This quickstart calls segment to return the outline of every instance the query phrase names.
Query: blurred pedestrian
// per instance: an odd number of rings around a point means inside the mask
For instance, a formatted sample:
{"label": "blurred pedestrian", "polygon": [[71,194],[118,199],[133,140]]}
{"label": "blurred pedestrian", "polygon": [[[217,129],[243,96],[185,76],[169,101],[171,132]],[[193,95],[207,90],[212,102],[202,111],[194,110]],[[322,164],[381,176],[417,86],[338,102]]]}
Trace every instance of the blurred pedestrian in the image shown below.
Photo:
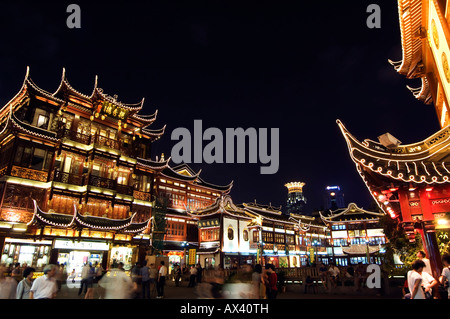
{"label": "blurred pedestrian", "polygon": [[200,263],[198,263],[197,266],[197,275],[196,277],[197,283],[201,283],[202,281],[203,268],[202,268]]}
{"label": "blurred pedestrian", "polygon": [[157,295],[157,290],[156,286],[158,277],[158,271],[155,266],[155,264],[151,263],[153,264],[150,264],[149,274],[150,280],[150,296],[154,296]]}
{"label": "blurred pedestrian", "polygon": [[165,262],[161,260],[160,264],[161,264],[160,268],[158,272],[157,289],[157,298],[159,299],[164,297],[164,289],[166,278],[168,271],[167,266],[165,266]]}
{"label": "blurred pedestrian", "polygon": [[329,274],[330,281],[331,285],[330,288],[335,288],[337,287],[337,283],[339,279],[340,271],[338,267],[333,263],[330,263],[330,266],[328,270]]}
{"label": "blurred pedestrian", "polygon": [[275,266],[272,264],[266,264],[265,268],[268,276],[268,280],[266,288],[267,299],[276,299],[278,293],[277,280],[277,275],[275,271]]}
{"label": "blurred pedestrian", "polygon": [[140,297],[140,293],[142,289],[141,282],[142,284],[141,271],[141,264],[138,262],[137,261],[133,267],[132,266],[131,272],[131,276],[134,287],[135,294],[134,297],[138,299]]}
{"label": "blurred pedestrian", "polygon": [[128,299],[132,297],[133,291],[133,283],[130,277],[125,272],[123,269],[123,262],[118,262],[117,267],[112,269],[103,275],[102,279],[99,281],[99,285],[104,289],[104,299]]}
{"label": "blurred pedestrian", "polygon": [[181,268],[179,264],[177,264],[175,270],[175,284],[177,288],[180,284],[180,283],[182,272]]}
{"label": "blurred pedestrian", "polygon": [[443,288],[447,290],[447,299],[450,299],[450,255],[446,254],[442,257],[442,261],[444,266],[440,278],[439,276],[439,281],[443,286]]}
{"label": "blurred pedestrian", "polygon": [[225,273],[222,267],[218,266],[214,271],[212,278],[210,280],[212,286],[211,291],[213,298],[222,298],[222,288],[225,281]]}
{"label": "blurred pedestrian", "polygon": [[55,277],[57,270],[57,266],[53,264],[50,264],[45,266],[43,270],[44,274],[45,275],[41,276],[34,280],[29,295],[30,299],[51,299],[55,298],[57,291],[57,286],[56,282]]}
{"label": "blurred pedestrian", "polygon": [[95,271],[95,267],[90,264],[89,263],[88,277],[86,283],[87,291],[86,289],[85,299],[93,299],[94,291],[93,285],[94,283],[94,279],[96,274]]}
{"label": "blurred pedestrian", "polygon": [[64,265],[62,264],[60,264],[57,269],[57,274],[56,272],[55,278],[57,283],[58,291],[60,291],[63,283],[65,283],[67,276]]}
{"label": "blurred pedestrian", "polygon": [[254,270],[252,274],[253,294],[255,299],[260,299],[264,298],[265,293],[265,289],[263,292],[261,288],[265,288],[265,287],[263,283],[262,272],[262,268],[261,264],[256,264],[254,268]]}
{"label": "blurred pedestrian", "polygon": [[0,299],[15,299],[16,295],[17,281],[9,276],[7,276],[7,268],[4,266],[0,266]]}
{"label": "blurred pedestrian", "polygon": [[362,262],[359,262],[356,268],[355,273],[355,278],[356,288],[358,292],[362,287],[364,284],[367,273]]}
{"label": "blurred pedestrian", "polygon": [[80,287],[78,293],[79,297],[83,292],[86,293],[87,293],[88,286],[89,284],[90,274],[91,268],[88,262],[86,262],[83,267],[81,273],[81,280]]}
{"label": "blurred pedestrian", "polygon": [[327,288],[327,280],[328,270],[324,263],[321,263],[320,267],[319,268],[319,276],[323,286],[326,288]]}
{"label": "blurred pedestrian", "polygon": [[22,280],[22,269],[20,267],[20,263],[16,263],[15,262],[14,267],[11,272],[11,277],[15,279],[18,283],[19,282]]}
{"label": "blurred pedestrian", "polygon": [[143,260],[143,265],[140,270],[141,281],[142,289],[142,298],[145,299],[150,299],[150,273],[149,268],[147,265],[147,260]]}
{"label": "blurred pedestrian", "polygon": [[192,264],[190,271],[190,278],[189,282],[188,287],[193,287],[195,286],[196,280],[198,269],[194,266]]}
{"label": "blurred pedestrian", "polygon": [[31,267],[27,267],[23,272],[23,279],[18,283],[16,293],[16,299],[29,299],[30,292],[33,282],[33,278],[32,280],[35,270],[35,269]]}

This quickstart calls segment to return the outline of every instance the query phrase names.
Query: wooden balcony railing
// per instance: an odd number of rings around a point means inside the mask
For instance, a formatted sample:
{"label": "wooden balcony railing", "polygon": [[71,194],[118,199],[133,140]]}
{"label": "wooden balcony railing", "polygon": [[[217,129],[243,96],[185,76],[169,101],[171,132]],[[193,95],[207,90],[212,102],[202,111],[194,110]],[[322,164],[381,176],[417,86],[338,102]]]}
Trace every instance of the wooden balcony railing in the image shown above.
{"label": "wooden balcony railing", "polygon": [[61,172],[57,170],[55,170],[54,181],[60,182],[63,183],[76,185],[80,186],[83,185],[83,175],[74,174],[63,172]]}
{"label": "wooden balcony railing", "polygon": [[94,140],[96,144],[119,150],[119,142],[113,139],[98,135],[96,135]]}
{"label": "wooden balcony railing", "polygon": [[101,177],[92,175],[89,176],[88,184],[92,186],[110,189],[114,190],[116,187],[117,183],[115,180]]}
{"label": "wooden balcony railing", "polygon": [[117,183],[116,188],[116,190],[118,193],[132,196],[133,194],[133,188],[130,186],[124,185]]}
{"label": "wooden balcony railing", "polygon": [[19,177],[21,178],[34,180],[36,181],[47,182],[48,175],[47,171],[36,170],[17,166],[13,166],[11,172],[11,176]]}
{"label": "wooden balcony railing", "polygon": [[143,192],[135,190],[133,192],[133,197],[140,200],[147,201],[151,201],[151,194],[146,192]]}
{"label": "wooden balcony railing", "polygon": [[121,151],[123,155],[133,157],[136,155],[133,149],[132,145],[123,143],[113,139],[99,135],[89,135],[81,133],[64,128],[59,133],[60,138],[66,138],[72,141],[88,145],[94,143],[99,146],[104,146],[115,149]]}
{"label": "wooden balcony railing", "polygon": [[66,129],[63,129],[60,133],[61,137],[63,138],[67,138],[73,141],[88,145],[91,143],[91,135],[89,135],[70,130]]}

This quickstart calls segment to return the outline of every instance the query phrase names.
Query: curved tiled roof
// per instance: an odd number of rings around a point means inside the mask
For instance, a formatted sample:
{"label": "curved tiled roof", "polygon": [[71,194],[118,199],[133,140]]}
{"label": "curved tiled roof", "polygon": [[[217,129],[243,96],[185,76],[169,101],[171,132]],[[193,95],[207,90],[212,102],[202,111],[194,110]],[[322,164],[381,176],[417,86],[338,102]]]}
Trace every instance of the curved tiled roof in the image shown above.
{"label": "curved tiled roof", "polygon": [[40,209],[35,200],[33,200],[34,206],[34,214],[28,225],[35,223],[46,225],[66,228],[71,227],[77,227],[104,230],[122,231],[127,232],[135,233],[144,231],[148,226],[149,220],[139,223],[132,223],[135,214],[128,218],[124,219],[114,219],[103,217],[82,215],[78,212],[75,203],[73,207],[73,214],[63,214],[51,212],[45,212]]}
{"label": "curved tiled roof", "polygon": [[399,146],[389,149],[379,143],[373,141],[367,140],[360,142],[348,131],[342,123],[338,120],[337,122],[347,143],[349,152],[352,159],[355,163],[365,169],[388,178],[405,182],[424,183],[430,184],[435,183],[446,183],[450,181],[450,161],[447,157],[446,151],[450,146],[450,126],[444,128],[421,142],[403,146]]}
{"label": "curved tiled roof", "polygon": [[417,65],[422,62],[422,38],[416,35],[422,30],[422,0],[398,0],[398,7],[401,37],[402,53],[403,57],[401,62],[391,62],[399,73],[404,75],[408,78],[416,78],[420,76],[417,72]]}
{"label": "curved tiled roof", "polygon": [[325,222],[353,221],[372,220],[377,219],[383,216],[384,214],[376,212],[367,211],[359,207],[354,203],[350,203],[347,208],[338,209],[334,211],[329,211],[329,214],[319,212],[321,219]]}

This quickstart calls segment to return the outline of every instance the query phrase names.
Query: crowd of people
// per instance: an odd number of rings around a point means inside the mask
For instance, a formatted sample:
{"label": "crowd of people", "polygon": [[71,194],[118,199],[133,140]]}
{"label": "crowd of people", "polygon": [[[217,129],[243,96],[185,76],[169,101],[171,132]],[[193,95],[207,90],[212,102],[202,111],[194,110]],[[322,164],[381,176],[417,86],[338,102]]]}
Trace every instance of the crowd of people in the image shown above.
{"label": "crowd of people", "polygon": [[[419,251],[417,254],[417,259],[412,263],[411,267],[412,269],[407,272],[404,285],[402,290],[404,299],[424,299],[445,298],[450,299],[450,290],[449,286],[450,278],[450,255],[445,253],[442,257],[443,270],[437,279],[433,277],[429,259],[427,258],[424,251]],[[439,292],[439,288],[443,287]]]}
{"label": "crowd of people", "polygon": [[23,272],[21,269],[20,264],[15,264],[14,269],[10,272],[10,276],[8,276],[8,269],[4,266],[0,266],[0,299],[51,299],[55,297],[61,286],[58,284],[60,271],[58,266],[54,265],[46,265],[43,269],[43,275],[33,280],[35,269],[27,266],[23,267]]}
{"label": "crowd of people", "polygon": [[[226,275],[224,269],[219,267],[205,271],[200,264],[193,265],[188,268],[175,264],[171,273],[176,287],[180,286],[183,279],[188,282],[187,287],[194,288],[199,298],[226,298],[230,296],[230,287],[237,283],[240,285],[237,294],[238,298],[265,299],[276,299],[279,291],[279,277],[273,264],[244,265],[238,270]],[[136,263],[131,269],[129,273],[125,272],[123,263],[119,263],[107,272],[98,263],[92,264],[86,263],[81,270],[81,279],[78,294],[81,298],[90,299],[94,298],[117,299],[140,298],[144,299],[157,298],[164,298],[164,290],[168,277],[169,269],[163,260],[158,265],[152,264],[148,265],[145,260],[142,264]],[[43,269],[43,275],[33,279],[36,269],[24,265],[16,264],[12,267],[0,266],[0,299],[51,299],[55,297],[64,281],[75,280],[75,274],[66,275],[64,266],[46,265]],[[416,260],[412,263],[411,270],[407,273],[402,291],[404,299],[425,299],[438,298],[448,298],[450,294],[450,255],[442,256],[443,270],[438,278],[433,278],[429,260],[423,251],[418,251]],[[365,284],[367,276],[366,265],[359,263],[355,268],[351,265],[345,268],[339,268],[333,262],[328,266],[322,263],[317,269],[318,278],[306,277],[303,281],[305,294],[316,288],[318,283],[322,284],[326,291],[331,292],[337,287],[338,283],[353,285],[358,292]]]}
{"label": "crowd of people", "polygon": [[[81,270],[81,279],[78,294],[79,298],[90,299],[94,298],[94,292],[98,298],[109,299],[150,298],[152,291],[155,291],[156,298],[163,298],[164,294],[165,279],[167,275],[167,267],[162,260],[158,268],[152,264],[148,266],[145,260],[142,266],[137,263],[131,270],[131,275],[127,274],[124,268],[124,264],[120,262],[113,268],[106,272],[99,263],[91,264],[86,262]],[[43,268],[43,275],[33,279],[36,269],[25,265],[21,266],[17,263],[12,267],[0,266],[0,299],[53,299],[61,289],[62,284],[66,281],[76,282],[76,275],[75,270],[67,275],[64,265],[55,265],[51,264],[47,265]]]}

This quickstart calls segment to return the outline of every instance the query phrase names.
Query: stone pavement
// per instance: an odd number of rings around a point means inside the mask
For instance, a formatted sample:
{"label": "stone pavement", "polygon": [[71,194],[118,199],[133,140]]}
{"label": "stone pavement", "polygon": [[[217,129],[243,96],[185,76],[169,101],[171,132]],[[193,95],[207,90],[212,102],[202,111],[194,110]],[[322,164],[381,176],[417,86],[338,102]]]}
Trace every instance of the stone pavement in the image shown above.
{"label": "stone pavement", "polygon": [[[364,288],[360,291],[353,290],[353,287],[339,287],[333,292],[326,291],[323,287],[319,287],[316,293],[304,293],[304,286],[297,284],[288,284],[286,291],[278,294],[277,299],[401,299],[401,294],[397,291],[392,291],[387,295],[383,294],[378,290],[369,290],[368,288]],[[165,287],[165,294],[164,299],[198,299],[209,297],[198,287],[192,288],[187,286],[187,282],[182,282],[180,287],[176,287],[174,282],[168,281]],[[74,283],[68,282],[67,284],[63,284],[61,290],[57,295],[56,299],[84,299],[84,294],[78,297],[79,286],[79,282]],[[99,299],[100,296],[99,291],[95,284],[94,291],[94,299]],[[235,289],[239,289],[239,293],[246,292],[240,286],[236,285]],[[207,285],[203,284],[203,289],[207,289]],[[152,298],[156,300],[153,296],[157,294],[154,290]]]}

